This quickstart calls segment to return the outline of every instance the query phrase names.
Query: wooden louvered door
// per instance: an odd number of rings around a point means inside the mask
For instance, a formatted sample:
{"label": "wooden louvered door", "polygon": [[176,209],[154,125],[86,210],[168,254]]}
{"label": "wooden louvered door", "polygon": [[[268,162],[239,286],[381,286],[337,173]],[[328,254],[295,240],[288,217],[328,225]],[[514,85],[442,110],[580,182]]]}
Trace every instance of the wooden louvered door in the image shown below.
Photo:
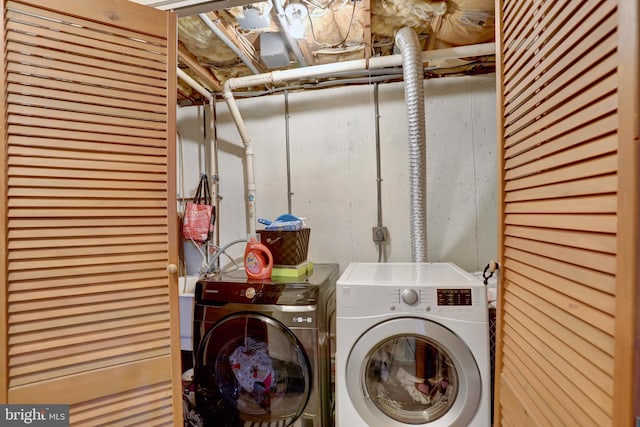
{"label": "wooden louvered door", "polygon": [[71,425],[179,425],[182,421],[176,276],[167,273],[169,264],[178,264],[175,216],[176,15],[121,0],[2,0],[3,58],[0,75],[3,91],[0,192],[3,218],[0,246],[3,258],[0,285],[1,354],[0,403],[69,404]]}
{"label": "wooden louvered door", "polygon": [[500,258],[503,266],[499,300],[497,341],[495,426],[634,426],[634,386],[637,376],[635,364],[638,270],[638,121],[638,1],[619,0],[539,0],[533,1],[499,0],[497,4],[498,24],[498,113],[502,146],[499,158],[502,166],[500,197],[501,223]]}

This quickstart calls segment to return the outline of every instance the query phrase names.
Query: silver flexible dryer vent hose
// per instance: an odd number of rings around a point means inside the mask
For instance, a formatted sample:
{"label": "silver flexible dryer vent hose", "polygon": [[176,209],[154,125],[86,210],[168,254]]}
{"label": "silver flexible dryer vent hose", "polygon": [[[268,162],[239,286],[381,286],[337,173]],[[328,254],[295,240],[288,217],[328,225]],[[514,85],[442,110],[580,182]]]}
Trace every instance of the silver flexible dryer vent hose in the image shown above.
{"label": "silver flexible dryer vent hose", "polygon": [[424,78],[421,49],[417,35],[413,29],[406,27],[398,31],[395,38],[396,45],[402,54],[403,70],[403,76],[405,84],[405,101],[407,105],[409,136],[409,159],[411,242],[412,262],[427,262],[426,241],[426,156],[425,129],[424,96],[423,82]]}

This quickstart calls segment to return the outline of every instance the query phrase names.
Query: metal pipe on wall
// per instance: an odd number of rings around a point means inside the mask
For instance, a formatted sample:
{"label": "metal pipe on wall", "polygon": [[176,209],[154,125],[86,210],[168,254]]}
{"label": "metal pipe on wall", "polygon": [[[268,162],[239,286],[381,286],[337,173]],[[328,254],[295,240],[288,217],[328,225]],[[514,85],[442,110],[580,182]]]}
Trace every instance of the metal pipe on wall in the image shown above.
{"label": "metal pipe on wall", "polygon": [[288,213],[291,214],[292,212],[292,198],[293,194],[292,192],[291,175],[290,152],[290,144],[289,121],[289,110],[288,95],[288,91],[285,90],[284,94],[285,100],[285,119],[286,141],[286,158],[287,180],[287,187]]}
{"label": "metal pipe on wall", "polygon": [[[255,207],[255,192],[253,148],[251,139],[239,111],[237,103],[233,95],[233,90],[261,85],[268,85],[293,80],[308,78],[316,78],[329,75],[336,72],[355,71],[399,66],[403,64],[403,55],[391,55],[389,56],[375,57],[368,59],[346,61],[338,63],[326,64],[286,70],[278,70],[266,73],[228,79],[223,83],[223,96],[245,147],[247,172],[247,218],[250,234],[255,233],[256,226]],[[465,46],[421,52],[420,63],[441,60],[490,55],[495,54],[495,43],[487,43],[477,45]]]}
{"label": "metal pipe on wall", "polygon": [[[374,85],[374,116],[375,130],[376,164],[376,177],[377,199],[377,227],[380,228],[383,226],[382,215],[382,185],[381,162],[381,148],[379,123],[380,119],[379,106],[379,84],[377,81]],[[378,250],[378,262],[382,262],[384,257],[384,247],[383,240],[377,240]]]}
{"label": "metal pipe on wall", "polygon": [[[220,214],[219,203],[219,177],[217,155],[217,139],[215,136],[215,125],[214,121],[215,115],[215,100],[214,95],[196,81],[184,71],[179,68],[177,70],[177,76],[208,100],[210,110],[209,119],[209,133],[204,129],[208,137],[205,143],[209,161],[205,160],[205,165],[208,165],[208,170],[205,171],[210,181],[211,200],[218,218]],[[212,239],[217,247],[219,244],[219,226],[220,222],[217,218]],[[206,112],[203,107],[203,113],[206,117]]]}
{"label": "metal pipe on wall", "polygon": [[217,133],[215,124],[216,118],[216,109],[213,94],[209,103],[210,115],[209,113],[210,140],[209,154],[210,172],[209,176],[210,182],[211,198],[215,211],[216,218],[214,226],[214,235],[212,240],[216,247],[219,247],[220,243],[220,214],[219,203],[220,199],[219,194],[219,173],[218,156]]}

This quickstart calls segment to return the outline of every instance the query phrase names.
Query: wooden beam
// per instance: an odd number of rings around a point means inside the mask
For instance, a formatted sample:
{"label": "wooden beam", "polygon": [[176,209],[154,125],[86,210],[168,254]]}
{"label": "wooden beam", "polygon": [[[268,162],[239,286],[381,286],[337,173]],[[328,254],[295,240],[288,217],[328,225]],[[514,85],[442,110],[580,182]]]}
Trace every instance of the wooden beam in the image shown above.
{"label": "wooden beam", "polygon": [[222,87],[221,83],[210,70],[200,64],[195,56],[189,52],[183,44],[179,42],[178,47],[178,56],[179,60],[189,67],[199,78],[206,87],[213,91],[222,92]]}
{"label": "wooden beam", "polygon": [[[208,15],[211,20],[227,37],[237,48],[251,63],[258,71],[260,74],[268,71],[264,65],[255,57],[255,53],[247,49],[244,43],[239,40],[243,36],[237,33],[235,29],[230,23],[219,17],[219,15],[215,12],[209,12]],[[246,43],[249,43],[247,39]]]}
{"label": "wooden beam", "polygon": [[371,14],[371,0],[362,0],[362,6],[363,28],[363,39],[365,47],[364,51],[365,57],[366,62],[372,57],[373,53],[372,47]]}
{"label": "wooden beam", "polygon": [[177,89],[178,104],[182,101],[184,103],[191,104],[197,101],[190,93],[183,89],[179,87]]}
{"label": "wooden beam", "polygon": [[316,61],[313,52],[308,43],[305,39],[300,39],[296,41],[308,66],[311,66],[316,65]]}

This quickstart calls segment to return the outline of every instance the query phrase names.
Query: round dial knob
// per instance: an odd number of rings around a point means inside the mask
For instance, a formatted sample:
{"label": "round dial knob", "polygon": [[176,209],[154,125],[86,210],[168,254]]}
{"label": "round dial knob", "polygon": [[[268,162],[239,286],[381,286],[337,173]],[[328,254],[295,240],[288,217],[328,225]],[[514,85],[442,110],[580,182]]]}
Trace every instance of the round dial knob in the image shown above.
{"label": "round dial knob", "polygon": [[255,297],[256,293],[256,289],[252,287],[250,287],[246,289],[245,294],[246,298],[248,298],[250,299]]}
{"label": "round dial knob", "polygon": [[403,302],[409,305],[413,305],[417,304],[419,300],[419,296],[417,292],[415,290],[411,289],[406,289],[402,291],[401,297]]}

